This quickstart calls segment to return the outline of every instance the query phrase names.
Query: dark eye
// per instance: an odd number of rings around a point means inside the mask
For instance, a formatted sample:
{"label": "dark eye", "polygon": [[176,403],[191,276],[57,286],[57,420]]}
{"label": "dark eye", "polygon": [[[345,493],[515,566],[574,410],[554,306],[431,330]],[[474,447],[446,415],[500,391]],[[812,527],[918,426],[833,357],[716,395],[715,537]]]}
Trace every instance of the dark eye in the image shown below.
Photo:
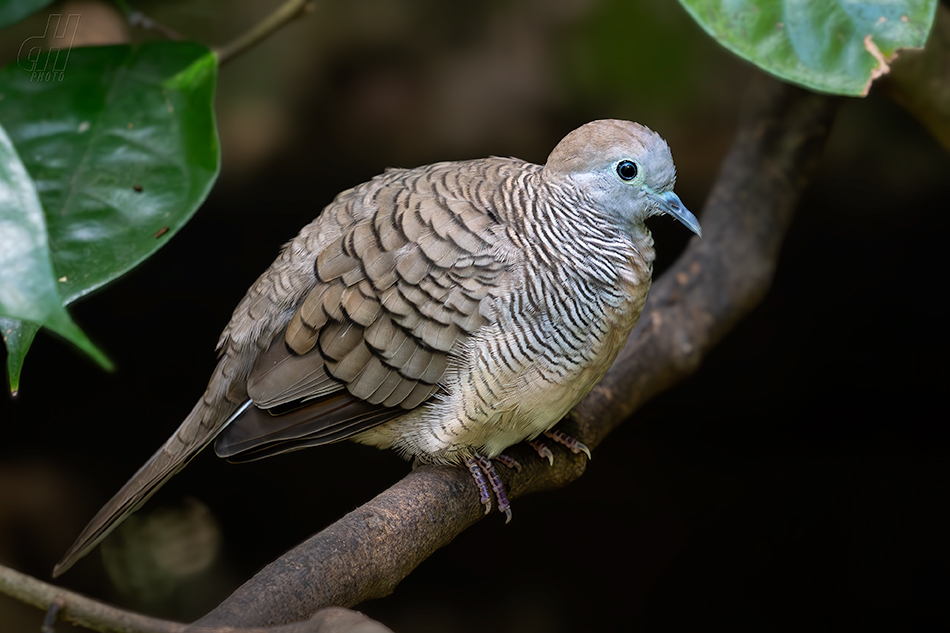
{"label": "dark eye", "polygon": [[621,179],[627,181],[634,179],[637,175],[638,171],[637,165],[633,162],[628,160],[623,160],[617,166],[617,172]]}

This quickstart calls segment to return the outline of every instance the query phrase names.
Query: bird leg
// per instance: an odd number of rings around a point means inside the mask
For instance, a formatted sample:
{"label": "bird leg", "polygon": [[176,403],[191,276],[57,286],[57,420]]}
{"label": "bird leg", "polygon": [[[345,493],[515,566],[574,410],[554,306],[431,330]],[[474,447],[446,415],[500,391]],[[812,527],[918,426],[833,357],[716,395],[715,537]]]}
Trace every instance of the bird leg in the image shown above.
{"label": "bird leg", "polygon": [[[506,523],[510,522],[512,514],[504,486],[496,470],[492,460],[476,453],[472,457],[466,458],[465,463],[479,490],[479,500],[485,507],[485,514],[490,513],[492,506],[490,487],[498,503],[498,510],[506,515]],[[591,459],[591,452],[586,445],[569,435],[557,430],[545,431],[544,435],[554,441],[565,446],[576,454],[583,452]],[[547,458],[552,466],[554,459],[553,454],[544,443],[538,440],[531,440],[527,443],[532,446],[542,458]],[[505,454],[499,454],[495,459],[500,463],[509,468],[520,471],[522,467],[517,460]]]}
{"label": "bird leg", "polygon": [[489,484],[498,501],[498,510],[506,515],[506,523],[510,522],[512,515],[509,502],[502,482],[491,460],[477,453],[472,457],[466,459],[466,464],[479,489],[480,501],[485,507],[485,514],[489,513],[491,509],[491,496],[488,491]]}
{"label": "bird leg", "polygon": [[483,473],[476,460],[472,458],[466,458],[465,463],[479,490],[480,503],[485,506],[485,514],[489,513],[492,507],[491,496],[488,490],[488,484]]}
{"label": "bird leg", "polygon": [[[490,513],[492,506],[492,497],[489,486],[498,502],[498,510],[506,515],[506,523],[510,522],[512,514],[504,485],[494,466],[493,461],[475,452],[473,456],[465,459],[465,464],[478,487],[480,503],[485,506],[485,514]],[[559,430],[549,430],[543,434],[554,441],[565,446],[576,454],[584,452],[590,460],[592,454],[587,446],[575,438]],[[547,458],[552,466],[554,459],[553,454],[544,443],[538,440],[530,440],[526,442],[533,447],[542,458]],[[500,454],[494,459],[508,468],[520,471],[522,467],[518,461],[506,454]]]}

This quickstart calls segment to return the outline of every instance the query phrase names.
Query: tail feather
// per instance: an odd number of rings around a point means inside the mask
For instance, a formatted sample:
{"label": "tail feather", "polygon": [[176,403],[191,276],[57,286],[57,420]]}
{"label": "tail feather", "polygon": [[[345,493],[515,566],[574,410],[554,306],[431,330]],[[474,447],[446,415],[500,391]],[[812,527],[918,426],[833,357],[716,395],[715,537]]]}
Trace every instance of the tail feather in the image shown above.
{"label": "tail feather", "polygon": [[[229,409],[218,413],[210,409],[203,398],[176,431],[165,443],[96,514],[53,570],[53,577],[60,576],[94,548],[126,518],[138,509],[169,479],[187,465],[189,461],[215,438],[234,416]],[[225,401],[223,405],[235,410],[235,405]],[[246,407],[246,402],[238,411]]]}

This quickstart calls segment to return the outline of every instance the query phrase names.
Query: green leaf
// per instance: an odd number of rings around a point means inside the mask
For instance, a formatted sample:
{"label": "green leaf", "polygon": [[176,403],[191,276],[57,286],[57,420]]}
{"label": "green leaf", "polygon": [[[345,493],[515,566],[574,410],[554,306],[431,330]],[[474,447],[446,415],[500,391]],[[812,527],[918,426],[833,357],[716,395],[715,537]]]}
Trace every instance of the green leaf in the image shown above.
{"label": "green leaf", "polygon": [[680,0],[681,4],[710,35],[731,51],[777,77],[818,91],[855,96],[865,96],[873,80],[888,70],[888,64],[898,48],[923,47],[933,23],[938,0]]}
{"label": "green leaf", "polygon": [[[74,49],[58,71],[27,71],[14,63],[0,70],[0,116],[42,202],[46,224],[41,243],[52,263],[48,276],[62,299],[60,308],[130,270],[160,248],[190,219],[209,193],[219,171],[219,147],[212,108],[218,60],[205,46],[182,42],[160,42],[141,45]],[[13,337],[19,347],[9,348],[8,367],[12,378],[21,366],[32,336]],[[29,321],[55,327],[41,320],[25,318]]]}
{"label": "green leaf", "polygon": [[[57,291],[57,283],[51,262],[42,207],[27,172],[4,129],[0,126],[0,315],[12,319],[29,322],[47,327],[74,343],[107,368],[109,363],[70,318]],[[15,389],[19,368],[32,337],[23,337],[13,332],[11,337],[4,333],[4,340],[12,357],[11,388]]]}
{"label": "green leaf", "polygon": [[7,367],[10,392],[14,397],[18,394],[20,376],[25,357],[39,327],[34,324],[4,317],[0,317],[0,332],[7,350]]}
{"label": "green leaf", "polygon": [[[52,0],[0,0],[0,29],[10,26],[19,22],[30,15],[52,3]],[[44,34],[38,34],[37,39],[42,38]],[[27,46],[27,50],[33,47]],[[22,53],[24,47],[20,47]]]}
{"label": "green leaf", "polygon": [[47,215],[53,263],[58,276],[66,278],[60,289],[66,304],[121,275],[154,253],[188,221],[209,193],[219,171],[219,149],[213,113],[213,100],[217,66],[216,57],[204,46],[184,42],[158,42],[141,45],[73,49],[63,72],[42,82],[14,65],[0,70],[0,116],[35,183]]}

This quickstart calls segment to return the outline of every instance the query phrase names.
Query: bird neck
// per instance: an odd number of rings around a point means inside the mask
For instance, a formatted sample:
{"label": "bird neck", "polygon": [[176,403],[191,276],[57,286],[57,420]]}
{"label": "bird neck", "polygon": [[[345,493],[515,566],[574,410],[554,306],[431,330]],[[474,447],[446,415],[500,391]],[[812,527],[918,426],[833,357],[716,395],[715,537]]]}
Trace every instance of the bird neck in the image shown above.
{"label": "bird neck", "polygon": [[652,235],[644,223],[621,230],[606,212],[598,207],[597,203],[575,187],[545,177],[540,170],[525,174],[516,200],[512,200],[511,207],[520,207],[521,213],[510,214],[507,220],[511,229],[508,233],[517,237],[521,247],[529,253],[529,258],[563,278],[574,278],[585,283],[605,287],[615,287],[649,279],[655,254]]}

